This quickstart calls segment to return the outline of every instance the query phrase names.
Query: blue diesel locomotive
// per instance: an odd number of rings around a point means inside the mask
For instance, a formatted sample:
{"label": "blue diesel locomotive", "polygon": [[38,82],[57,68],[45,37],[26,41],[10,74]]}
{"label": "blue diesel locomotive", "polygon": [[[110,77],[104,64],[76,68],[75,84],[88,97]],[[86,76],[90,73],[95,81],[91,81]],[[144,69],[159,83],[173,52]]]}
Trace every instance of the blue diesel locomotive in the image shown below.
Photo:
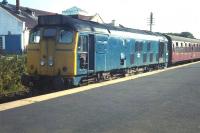
{"label": "blue diesel locomotive", "polygon": [[146,31],[133,29],[122,27],[117,27],[106,24],[101,24],[93,22],[76,19],[67,16],[57,15],[52,15],[50,16],[43,16],[39,17],[38,24],[30,33],[30,43],[27,50],[28,51],[27,58],[28,73],[22,77],[22,83],[27,86],[32,86],[48,82],[60,87],[64,85],[72,85],[77,86],[85,83],[109,79],[117,75],[129,75],[141,70],[147,71],[151,69],[168,67],[168,41],[166,37],[160,34]]}

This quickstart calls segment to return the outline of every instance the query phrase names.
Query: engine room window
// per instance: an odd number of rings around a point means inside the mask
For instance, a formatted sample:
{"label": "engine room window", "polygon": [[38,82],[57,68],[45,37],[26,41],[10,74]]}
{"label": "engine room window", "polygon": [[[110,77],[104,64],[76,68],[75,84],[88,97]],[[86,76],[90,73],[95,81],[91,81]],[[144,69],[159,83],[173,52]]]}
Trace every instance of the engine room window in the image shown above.
{"label": "engine room window", "polygon": [[143,51],[143,42],[136,42],[135,45],[135,52],[139,52]]}
{"label": "engine room window", "polygon": [[41,34],[40,30],[35,30],[37,31],[33,31],[30,35],[30,37],[29,42],[32,43],[36,44],[40,42]]}
{"label": "engine room window", "polygon": [[148,52],[151,51],[151,43],[149,41],[147,45],[147,50]]}
{"label": "engine room window", "polygon": [[73,41],[73,32],[64,30],[61,30],[59,33],[59,43],[68,44],[72,43]]}
{"label": "engine room window", "polygon": [[78,49],[78,51],[83,52],[87,52],[88,50],[88,37],[86,36],[79,36]]}
{"label": "engine room window", "polygon": [[45,29],[44,32],[43,36],[46,37],[55,37],[56,35],[57,29],[53,28],[49,29]]}
{"label": "engine room window", "polygon": [[143,42],[140,42],[139,49],[140,52],[143,51]]}
{"label": "engine room window", "polygon": [[135,52],[138,52],[139,50],[139,42],[135,42]]}

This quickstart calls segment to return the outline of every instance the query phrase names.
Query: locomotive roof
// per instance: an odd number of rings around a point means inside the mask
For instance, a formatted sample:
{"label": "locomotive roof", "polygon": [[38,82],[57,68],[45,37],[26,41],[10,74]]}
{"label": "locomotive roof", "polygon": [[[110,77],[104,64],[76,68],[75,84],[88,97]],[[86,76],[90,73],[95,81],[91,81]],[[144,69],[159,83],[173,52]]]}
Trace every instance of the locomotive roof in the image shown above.
{"label": "locomotive roof", "polygon": [[39,26],[52,25],[66,25],[72,28],[77,31],[83,31],[96,32],[108,34],[112,32],[113,31],[121,31],[141,34],[154,36],[158,36],[160,37],[161,35],[148,31],[141,30],[128,28],[124,27],[120,27],[112,26],[108,24],[102,24],[90,21],[82,20],[73,18],[68,16],[60,15],[49,15],[45,16],[39,16],[38,24]]}
{"label": "locomotive roof", "polygon": [[187,38],[178,36],[170,35],[166,35],[169,36],[172,40],[173,41],[178,41],[185,42],[198,43],[200,44],[200,40],[198,39]]}

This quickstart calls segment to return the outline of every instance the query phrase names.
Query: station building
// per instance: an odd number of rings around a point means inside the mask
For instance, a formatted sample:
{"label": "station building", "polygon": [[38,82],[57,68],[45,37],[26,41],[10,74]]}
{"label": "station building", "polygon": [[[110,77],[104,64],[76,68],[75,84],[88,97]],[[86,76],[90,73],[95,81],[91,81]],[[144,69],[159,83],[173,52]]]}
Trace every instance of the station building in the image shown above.
{"label": "station building", "polygon": [[17,54],[19,54],[23,52],[28,44],[29,36],[29,32],[36,24],[37,26],[38,16],[41,15],[48,15],[55,14],[49,12],[38,10],[26,7],[21,7],[20,5],[20,1],[18,0],[16,0],[16,5],[9,4],[7,0],[2,0],[4,1],[0,2],[0,53]]}

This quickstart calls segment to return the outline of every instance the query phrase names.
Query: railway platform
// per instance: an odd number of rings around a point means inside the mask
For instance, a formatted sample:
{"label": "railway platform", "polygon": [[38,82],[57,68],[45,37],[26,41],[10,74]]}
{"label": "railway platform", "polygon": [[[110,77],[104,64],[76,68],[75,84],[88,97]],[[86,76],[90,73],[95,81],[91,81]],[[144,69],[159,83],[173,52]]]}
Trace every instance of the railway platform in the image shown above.
{"label": "railway platform", "polygon": [[[46,100],[39,100],[39,102],[29,100],[30,104],[25,104],[22,106],[17,106],[12,108],[8,108],[0,111],[0,133],[195,133],[200,132],[200,63],[196,63],[194,64],[188,65],[174,69],[171,69],[154,74],[117,83],[100,86],[92,89],[86,89],[81,91],[73,90],[75,92],[64,95],[60,95],[55,98]],[[0,104],[0,108],[4,107]]]}

